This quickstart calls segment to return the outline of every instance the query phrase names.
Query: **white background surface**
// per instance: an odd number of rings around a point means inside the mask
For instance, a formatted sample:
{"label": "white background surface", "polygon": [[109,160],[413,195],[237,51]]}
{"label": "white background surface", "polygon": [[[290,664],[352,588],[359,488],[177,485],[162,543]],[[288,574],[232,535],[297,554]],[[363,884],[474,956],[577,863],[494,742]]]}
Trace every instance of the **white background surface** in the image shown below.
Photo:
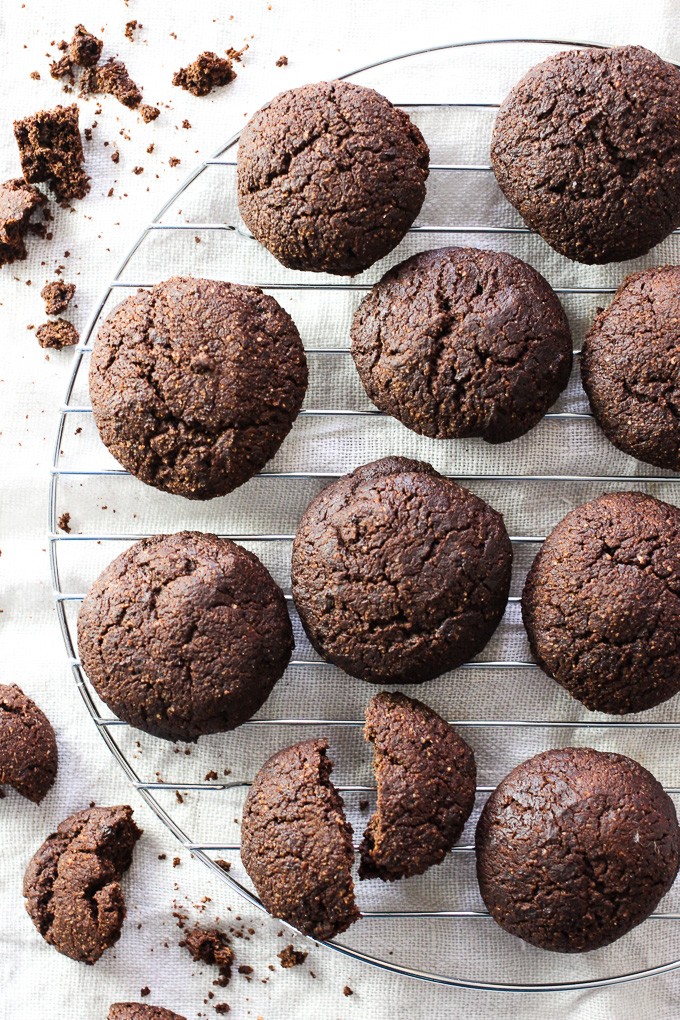
{"label": "white background surface", "polygon": [[[203,1001],[213,974],[201,975],[178,947],[171,903],[214,895],[203,916],[229,919],[229,911],[251,920],[241,901],[216,886],[201,867],[185,858],[176,870],[170,865],[177,847],[118,774],[84,710],[68,670],[50,596],[45,538],[47,478],[58,405],[63,395],[71,354],[41,351],[27,325],[45,321],[39,289],[60,264],[79,290],[68,315],[82,328],[96,300],[139,229],[194,164],[234,133],[260,104],[281,89],[338,74],[393,53],[456,40],[522,36],[643,43],[668,58],[680,60],[680,6],[676,0],[541,3],[320,0],[313,3],[258,0],[182,3],[175,0],[109,0],[100,3],[3,0],[0,6],[1,87],[0,179],[20,173],[10,121],[63,100],[60,86],[48,76],[48,43],[68,37],[79,20],[105,40],[105,56],[119,54],[144,90],[145,101],[165,105],[156,124],[146,125],[111,98],[102,100],[102,115],[94,116],[95,102],[81,103],[81,127],[99,121],[86,153],[93,191],[73,212],[57,211],[52,243],[33,242],[28,261],[0,269],[0,462],[2,469],[0,508],[0,681],[16,682],[46,710],[57,730],[62,764],[56,786],[38,809],[10,794],[0,804],[0,1017],[61,1020],[73,1017],[103,1020],[112,1001],[137,998],[143,985],[152,988],[148,1000],[193,1017],[216,1015]],[[680,975],[614,990],[556,996],[498,996],[441,988],[380,974],[316,949],[302,969],[281,972],[275,953],[290,940],[277,938],[278,926],[255,916],[255,939],[237,947],[240,961],[256,968],[252,982],[239,975],[213,1000],[230,1002],[232,1017],[285,1018],[542,1017],[556,1013],[580,1018],[676,1016]],[[102,803],[131,802],[145,834],[125,886],[129,913],[121,942],[92,969],[63,958],[39,939],[23,910],[20,884],[28,857],[62,818],[93,800]],[[170,85],[172,72],[204,49],[240,48],[245,39],[250,45],[236,83],[206,99],[196,99]],[[133,44],[124,38],[124,23],[133,17],[144,25]],[[104,141],[117,142],[122,159],[114,166]],[[284,52],[290,60],[287,69],[274,66]],[[171,155],[183,161],[174,170],[167,165]],[[352,998],[342,996],[345,983],[355,990]]]}

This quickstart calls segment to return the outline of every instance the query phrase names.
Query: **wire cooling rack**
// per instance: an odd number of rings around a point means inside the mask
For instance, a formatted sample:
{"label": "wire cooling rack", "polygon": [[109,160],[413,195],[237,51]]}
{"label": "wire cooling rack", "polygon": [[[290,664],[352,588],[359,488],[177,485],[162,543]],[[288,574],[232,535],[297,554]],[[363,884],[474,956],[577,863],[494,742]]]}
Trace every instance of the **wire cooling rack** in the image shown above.
{"label": "wire cooling rack", "polygon": [[[505,514],[515,553],[512,594],[503,623],[483,654],[453,674],[411,691],[448,716],[476,749],[480,778],[477,808],[459,844],[445,863],[418,878],[397,884],[359,883],[358,896],[364,919],[328,947],[386,970],[441,983],[488,990],[549,991],[597,987],[667,972],[680,966],[680,900],[671,893],[653,916],[624,940],[594,954],[567,958],[528,947],[497,929],[482,906],[474,878],[473,828],[485,796],[519,760],[549,746],[584,743],[633,755],[653,770],[673,797],[680,795],[680,755],[675,745],[680,719],[673,701],[642,715],[614,719],[586,712],[531,663],[517,605],[524,575],[542,539],[568,509],[608,489],[637,487],[676,503],[680,478],[655,472],[610,448],[593,422],[575,372],[570,387],[545,420],[525,438],[493,449],[478,441],[439,442],[414,435],[369,406],[352,368],[348,344],[350,317],[360,298],[389,266],[418,250],[452,243],[507,249],[535,265],[555,287],[569,315],[577,348],[597,306],[606,304],[627,271],[680,258],[678,231],[647,258],[616,267],[583,267],[559,257],[526,228],[500,196],[488,163],[489,138],[497,104],[529,66],[561,48],[591,44],[541,40],[495,40],[445,46],[400,56],[365,67],[347,77],[383,92],[417,121],[431,146],[432,162],[426,203],[410,234],[389,258],[353,280],[284,271],[250,236],[239,218],[235,197],[236,137],[196,168],[139,237],[104,294],[78,349],[59,418],[49,494],[49,555],[56,608],[74,678],[96,727],[129,781],[187,851],[254,906],[260,906],[239,863],[238,819],[250,778],[269,753],[307,735],[330,735],[337,782],[358,837],[375,793],[369,753],[361,738],[364,707],[373,690],[318,659],[304,637],[290,597],[289,556],[296,521],[313,495],[329,480],[365,461],[390,453],[421,457],[480,494]],[[206,504],[192,503],[148,489],[117,466],[97,438],[87,394],[87,363],[99,320],[125,295],[179,272],[259,285],[291,311],[302,333],[310,364],[310,393],[292,434],[266,470],[235,493]],[[142,536],[184,527],[213,531],[254,549],[286,591],[298,645],[286,675],[258,716],[233,733],[204,738],[193,748],[168,745],[112,719],[80,669],[74,627],[83,593],[111,558]],[[64,509],[72,513],[73,534],[61,532],[57,520]],[[232,865],[228,875],[215,861],[226,855]]]}

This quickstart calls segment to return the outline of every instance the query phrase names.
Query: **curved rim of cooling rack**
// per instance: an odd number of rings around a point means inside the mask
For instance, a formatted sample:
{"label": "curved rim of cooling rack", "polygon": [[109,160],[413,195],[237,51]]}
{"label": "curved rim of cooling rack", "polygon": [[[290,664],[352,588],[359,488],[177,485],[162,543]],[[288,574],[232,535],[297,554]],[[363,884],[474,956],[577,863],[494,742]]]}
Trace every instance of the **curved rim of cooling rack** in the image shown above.
{"label": "curved rim of cooling rack", "polygon": [[[56,549],[56,503],[60,447],[67,417],[62,408],[54,448],[48,505],[48,541],[50,574],[59,624],[77,687],[100,735],[132,786],[183,847],[251,905],[269,916],[259,899],[218,865],[206,852],[225,848],[194,844],[158,801],[152,791],[161,787],[167,790],[191,790],[192,783],[178,785],[143,783],[109,732],[110,721],[101,718],[83,676],[67,623],[64,600],[59,598],[60,580]],[[680,959],[652,967],[611,976],[577,981],[530,983],[496,982],[452,977],[386,961],[354,948],[331,940],[319,943],[329,949],[387,972],[441,985],[482,991],[528,993],[577,991],[608,987],[670,973],[680,968]],[[236,144],[240,136],[239,130],[209,158],[199,162],[145,227],[122,261],[89,320],[82,341],[74,353],[73,366],[67,385],[65,404],[71,397],[84,351],[106,303],[122,274],[148,234],[178,198],[208,166]],[[494,45],[550,45],[580,48],[608,48],[602,43],[555,39],[498,38],[449,43],[406,52],[367,64],[341,75],[339,79],[351,78],[385,65],[426,54],[468,47]],[[298,937],[302,933],[278,917],[276,921]],[[459,912],[454,916],[487,917],[479,911]],[[401,912],[394,911],[381,916],[399,919]],[[244,784],[215,784],[217,789]],[[445,919],[451,913],[443,910],[437,916]],[[404,917],[417,917],[419,912],[408,912]],[[495,104],[477,104],[495,108]]]}

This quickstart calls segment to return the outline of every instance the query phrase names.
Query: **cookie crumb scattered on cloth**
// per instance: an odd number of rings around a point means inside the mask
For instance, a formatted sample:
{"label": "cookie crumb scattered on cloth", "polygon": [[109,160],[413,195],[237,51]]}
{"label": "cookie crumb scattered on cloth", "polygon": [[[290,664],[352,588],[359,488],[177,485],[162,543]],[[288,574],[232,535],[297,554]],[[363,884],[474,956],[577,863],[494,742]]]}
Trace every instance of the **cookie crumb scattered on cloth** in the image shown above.
{"label": "cookie crumb scattered on cloth", "polygon": [[233,81],[237,76],[234,70],[232,61],[228,58],[221,58],[211,51],[204,51],[191,64],[179,70],[173,75],[172,84],[180,87],[198,97],[207,96],[214,88],[221,87]]}

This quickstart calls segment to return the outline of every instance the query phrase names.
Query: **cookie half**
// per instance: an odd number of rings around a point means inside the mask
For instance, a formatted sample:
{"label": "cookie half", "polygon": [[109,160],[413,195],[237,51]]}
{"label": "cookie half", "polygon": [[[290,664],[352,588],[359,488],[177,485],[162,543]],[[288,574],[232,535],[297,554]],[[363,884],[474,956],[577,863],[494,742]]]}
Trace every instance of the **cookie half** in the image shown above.
{"label": "cookie half", "polygon": [[58,752],[54,731],[50,722],[37,705],[16,685],[0,685],[0,785],[10,785],[22,796],[36,803],[40,803],[54,783],[58,767]]}

